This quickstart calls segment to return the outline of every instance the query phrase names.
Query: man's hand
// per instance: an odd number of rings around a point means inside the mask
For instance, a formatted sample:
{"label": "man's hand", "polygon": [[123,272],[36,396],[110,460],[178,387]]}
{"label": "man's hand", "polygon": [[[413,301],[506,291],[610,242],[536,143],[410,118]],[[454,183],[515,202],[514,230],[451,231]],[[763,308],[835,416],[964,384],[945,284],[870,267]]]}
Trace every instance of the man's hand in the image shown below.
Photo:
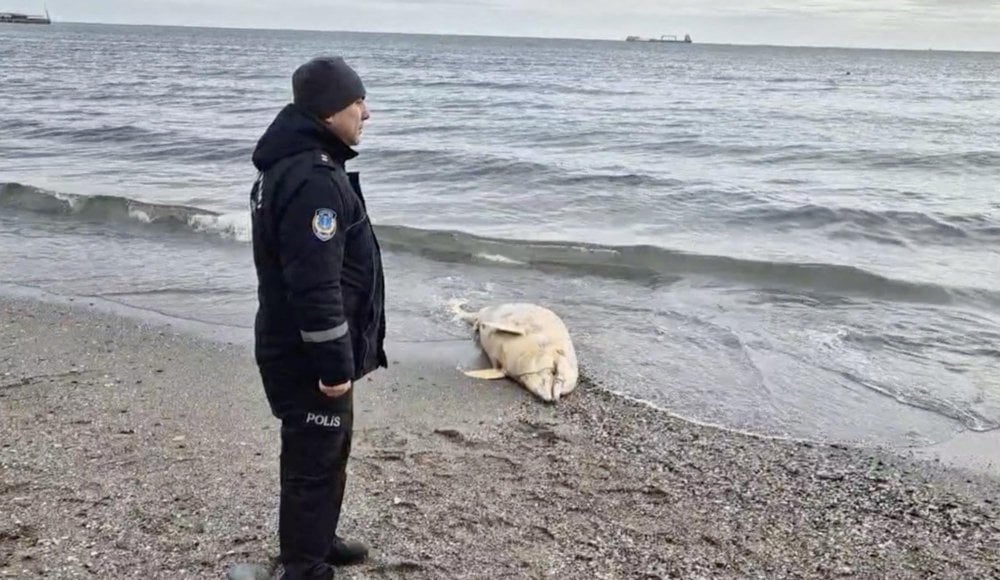
{"label": "man's hand", "polygon": [[329,398],[337,398],[346,394],[352,387],[352,382],[348,381],[339,385],[333,386],[327,386],[321,381],[319,381],[318,386],[320,391]]}

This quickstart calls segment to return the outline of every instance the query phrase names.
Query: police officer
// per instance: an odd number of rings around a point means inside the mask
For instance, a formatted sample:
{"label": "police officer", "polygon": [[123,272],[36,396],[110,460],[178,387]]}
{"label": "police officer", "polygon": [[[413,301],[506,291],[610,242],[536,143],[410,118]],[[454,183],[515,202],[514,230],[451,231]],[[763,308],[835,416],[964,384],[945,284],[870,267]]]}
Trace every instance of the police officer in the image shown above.
{"label": "police officer", "polygon": [[255,323],[255,357],[272,413],[281,420],[279,539],[283,580],[333,578],[334,566],[362,562],[367,556],[367,546],[340,538],[336,533],[345,488],[346,466],[351,448],[354,382],[387,363],[383,346],[385,331],[383,272],[379,247],[367,212],[357,173],[345,171],[345,162],[355,157],[368,113],[362,79],[339,57],[320,57],[301,65],[292,75],[293,101],[281,110],[258,142],[251,160],[260,172],[251,192],[254,260],[258,277],[258,310]]}

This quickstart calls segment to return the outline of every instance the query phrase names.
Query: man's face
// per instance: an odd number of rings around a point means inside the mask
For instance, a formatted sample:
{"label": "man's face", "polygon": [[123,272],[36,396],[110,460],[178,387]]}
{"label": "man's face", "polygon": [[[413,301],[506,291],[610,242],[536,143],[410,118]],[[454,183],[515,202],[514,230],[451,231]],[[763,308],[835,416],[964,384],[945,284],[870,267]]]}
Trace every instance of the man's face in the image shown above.
{"label": "man's face", "polygon": [[347,107],[324,120],[325,124],[339,139],[349,146],[355,146],[360,143],[363,131],[364,121],[371,117],[364,99],[359,99]]}

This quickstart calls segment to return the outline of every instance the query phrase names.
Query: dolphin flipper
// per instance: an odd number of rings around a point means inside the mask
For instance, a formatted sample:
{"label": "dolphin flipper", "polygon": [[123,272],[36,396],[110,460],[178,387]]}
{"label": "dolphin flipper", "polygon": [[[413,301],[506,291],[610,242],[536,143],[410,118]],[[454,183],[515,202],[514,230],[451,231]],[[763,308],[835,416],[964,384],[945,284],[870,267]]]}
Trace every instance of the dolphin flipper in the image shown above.
{"label": "dolphin flipper", "polygon": [[481,322],[480,327],[487,327],[499,332],[522,336],[526,334],[525,329],[512,325],[493,322]]}
{"label": "dolphin flipper", "polygon": [[506,376],[502,369],[497,369],[491,368],[489,369],[484,369],[464,372],[465,375],[473,378],[487,380],[496,380],[505,378]]}

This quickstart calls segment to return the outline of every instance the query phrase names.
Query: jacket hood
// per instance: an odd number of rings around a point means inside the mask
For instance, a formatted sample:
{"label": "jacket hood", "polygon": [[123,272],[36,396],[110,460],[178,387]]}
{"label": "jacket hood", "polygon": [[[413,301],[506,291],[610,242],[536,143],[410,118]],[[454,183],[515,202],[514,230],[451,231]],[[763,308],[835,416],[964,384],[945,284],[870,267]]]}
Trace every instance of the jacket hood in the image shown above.
{"label": "jacket hood", "polygon": [[284,158],[311,150],[321,149],[335,159],[342,162],[357,156],[357,152],[345,144],[331,132],[316,118],[295,104],[288,104],[281,110],[258,141],[252,156],[252,162],[258,170],[265,171]]}

